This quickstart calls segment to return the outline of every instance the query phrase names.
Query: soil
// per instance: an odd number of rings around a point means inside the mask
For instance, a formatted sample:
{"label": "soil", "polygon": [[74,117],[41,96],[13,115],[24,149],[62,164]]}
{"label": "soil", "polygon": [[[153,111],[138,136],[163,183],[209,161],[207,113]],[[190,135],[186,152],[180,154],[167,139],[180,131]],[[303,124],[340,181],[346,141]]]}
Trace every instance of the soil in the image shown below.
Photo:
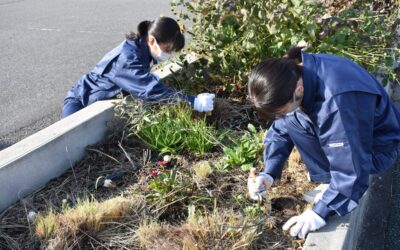
{"label": "soil", "polygon": [[[49,182],[46,186],[18,202],[0,214],[0,249],[43,249],[50,248],[49,240],[39,238],[35,233],[34,223],[28,219],[28,212],[33,211],[39,214],[45,214],[51,211],[55,213],[62,213],[64,205],[74,207],[80,199],[90,198],[101,202],[117,196],[130,197],[138,193],[145,194],[151,193],[148,184],[154,178],[151,171],[161,169],[157,163],[163,159],[155,153],[151,151],[136,138],[125,136],[121,129],[112,133],[101,143],[87,147],[85,157],[63,175]],[[302,212],[307,206],[302,197],[304,193],[316,186],[306,180],[306,169],[297,153],[293,152],[284,169],[280,182],[274,185],[269,194],[272,206],[272,212],[266,215],[270,224],[263,220],[257,239],[249,245],[240,249],[299,249],[304,241],[291,238],[287,233],[281,230],[283,223],[291,217]],[[214,197],[214,200],[195,201],[197,206],[211,211],[214,206],[240,211],[245,207],[253,204],[246,195],[247,191],[247,174],[239,168],[224,172],[214,171],[207,180],[200,181],[193,178],[192,184],[187,185],[183,194],[189,197],[169,205],[164,208],[155,203],[151,207],[147,203],[146,216],[152,216],[154,220],[172,225],[181,225],[188,217],[187,206],[197,197]],[[124,234],[125,239],[130,239],[130,244],[124,245],[126,241],[120,241],[115,237],[111,237],[103,232],[81,234],[78,243],[69,248],[92,249],[142,249],[135,234],[140,223],[131,216],[120,220],[118,233]],[[222,150],[218,148],[202,157],[187,155],[176,156],[169,171],[176,170],[181,178],[190,178],[193,174],[192,166],[201,161],[218,162],[222,156]],[[231,128],[240,128],[240,124],[232,124],[231,119],[240,117],[243,123],[253,119],[247,112],[237,112],[233,114],[217,114],[218,108],[213,119],[219,118],[219,126],[225,126],[231,124]],[[104,179],[111,179],[116,186],[112,188],[103,187]],[[232,197],[242,193],[246,199],[242,202],[237,202]],[[212,249],[223,249],[221,242],[221,248],[216,241]],[[106,228],[113,227],[107,224]]]}

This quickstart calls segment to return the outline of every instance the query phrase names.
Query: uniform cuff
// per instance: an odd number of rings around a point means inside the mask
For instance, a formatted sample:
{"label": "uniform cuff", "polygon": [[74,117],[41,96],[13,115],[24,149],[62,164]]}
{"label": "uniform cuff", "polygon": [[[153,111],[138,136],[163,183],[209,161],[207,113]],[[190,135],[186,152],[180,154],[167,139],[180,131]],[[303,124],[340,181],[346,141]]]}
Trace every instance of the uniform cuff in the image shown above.
{"label": "uniform cuff", "polygon": [[312,210],[316,213],[322,218],[323,218],[326,222],[330,215],[331,215],[335,212],[329,208],[322,200],[319,200],[314,206]]}
{"label": "uniform cuff", "polygon": [[280,179],[282,172],[281,162],[279,161],[266,161],[263,173],[264,172],[270,175],[275,179],[273,180]]}
{"label": "uniform cuff", "polygon": [[192,108],[194,106],[194,102],[195,98],[194,96],[187,95],[187,99],[189,102],[189,103],[191,106]]}

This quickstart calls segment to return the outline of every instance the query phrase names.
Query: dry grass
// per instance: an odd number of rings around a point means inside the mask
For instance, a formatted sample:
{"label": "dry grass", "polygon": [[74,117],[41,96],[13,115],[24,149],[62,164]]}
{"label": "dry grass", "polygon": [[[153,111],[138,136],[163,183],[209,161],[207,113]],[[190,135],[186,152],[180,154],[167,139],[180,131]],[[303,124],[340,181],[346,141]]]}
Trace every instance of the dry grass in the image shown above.
{"label": "dry grass", "polygon": [[117,221],[127,215],[136,201],[122,197],[116,197],[103,202],[91,201],[87,199],[79,201],[76,207],[67,209],[63,212],[57,215],[51,212],[44,216],[41,216],[35,221],[36,233],[41,239],[46,240],[53,238],[50,242],[49,248],[60,249],[67,249],[77,244],[82,233],[90,235],[99,232],[104,224],[111,221]]}
{"label": "dry grass", "polygon": [[193,167],[194,172],[197,177],[202,178],[208,178],[211,173],[212,175],[213,170],[210,165],[209,161],[201,161],[197,163],[196,163]]}
{"label": "dry grass", "polygon": [[299,171],[299,166],[302,165],[302,160],[300,154],[297,149],[298,148],[293,148],[293,149],[288,159],[288,170],[290,173],[294,173]]}
{"label": "dry grass", "polygon": [[141,225],[137,232],[141,246],[146,249],[185,249],[189,250],[204,249],[222,249],[229,246],[229,249],[248,249],[254,243],[262,228],[263,222],[249,219],[241,214],[232,210],[223,209],[203,215],[195,215],[190,216],[185,223],[179,226],[175,226],[154,222],[148,222]]}
{"label": "dry grass", "polygon": [[41,238],[44,239],[49,239],[53,237],[59,229],[60,225],[59,220],[55,214],[52,211],[45,215],[38,215],[36,219],[35,220],[35,234]]}
{"label": "dry grass", "polygon": [[[122,141],[126,154],[117,146],[108,141],[96,147],[96,151],[90,151],[85,160],[75,165],[74,170],[49,183],[45,188],[31,195],[26,205],[18,204],[0,215],[0,249],[27,249],[31,247],[50,249],[177,249],[251,249],[291,248],[292,239],[280,229],[283,224],[289,217],[300,213],[304,206],[301,200],[302,190],[308,190],[311,185],[306,180],[304,166],[291,156],[291,166],[285,168],[280,182],[271,193],[272,211],[270,216],[249,217],[244,214],[245,208],[253,204],[245,197],[247,192],[246,184],[247,174],[239,169],[228,171],[221,171],[212,165],[222,158],[218,151],[202,157],[178,156],[175,168],[183,174],[185,180],[202,179],[202,186],[197,183],[171,193],[171,203],[167,208],[167,212],[151,206],[151,202],[146,197],[149,183],[151,179],[150,168],[144,166],[146,161],[157,162],[158,157],[140,157],[143,153],[143,145],[139,143]],[[98,176],[105,176],[121,171],[125,173],[115,181],[117,188],[94,188]],[[39,215],[35,221],[35,228],[30,228],[25,212],[30,210],[36,211]],[[79,200],[83,193],[95,197],[97,201]],[[127,159],[126,152],[140,169],[132,172],[132,163]],[[198,209],[196,213],[187,212],[187,206],[195,205]],[[182,197],[182,191],[186,194],[184,200],[174,203]],[[242,195],[242,199],[239,203],[233,198]],[[68,199],[69,207],[61,201]],[[172,197],[179,194],[178,198]],[[52,214],[45,211],[53,211]]]}
{"label": "dry grass", "polygon": [[234,101],[221,98],[215,98],[213,111],[210,117],[208,117],[208,120],[214,123],[217,128],[239,128],[246,129],[248,123],[251,123],[256,126],[263,124],[257,118],[253,109],[250,105],[244,105],[240,102],[236,102]]}

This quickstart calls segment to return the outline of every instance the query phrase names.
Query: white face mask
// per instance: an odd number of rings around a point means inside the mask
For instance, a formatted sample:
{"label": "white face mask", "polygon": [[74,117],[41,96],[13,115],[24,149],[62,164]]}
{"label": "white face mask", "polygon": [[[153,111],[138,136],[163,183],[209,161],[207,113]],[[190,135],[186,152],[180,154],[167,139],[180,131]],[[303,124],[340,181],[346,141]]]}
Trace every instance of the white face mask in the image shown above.
{"label": "white face mask", "polygon": [[157,42],[155,42],[156,50],[157,48],[158,55],[156,55],[151,51],[153,50],[150,50],[152,57],[158,61],[156,62],[161,62],[166,60],[170,58],[175,53],[167,53],[162,51]]}

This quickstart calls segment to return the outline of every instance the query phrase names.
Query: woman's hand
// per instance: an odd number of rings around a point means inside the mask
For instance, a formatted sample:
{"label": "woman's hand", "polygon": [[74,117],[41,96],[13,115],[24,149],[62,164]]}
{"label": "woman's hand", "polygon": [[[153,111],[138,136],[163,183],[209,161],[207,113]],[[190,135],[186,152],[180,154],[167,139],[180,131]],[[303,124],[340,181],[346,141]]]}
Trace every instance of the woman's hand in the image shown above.
{"label": "woman's hand", "polygon": [[198,95],[197,96],[194,101],[193,109],[199,112],[210,112],[213,110],[214,106],[214,102],[215,94],[209,93],[202,93]]}
{"label": "woman's hand", "polygon": [[311,209],[308,209],[303,213],[299,216],[295,216],[289,219],[284,225],[282,229],[287,231],[290,227],[291,228],[290,233],[291,236],[297,236],[300,238],[304,239],[307,234],[311,231],[314,231],[319,229],[326,225],[326,221]]}
{"label": "woman's hand", "polygon": [[272,186],[273,182],[273,177],[263,172],[256,176],[255,169],[254,167],[250,172],[250,174],[248,178],[248,188],[249,194],[251,199],[258,201],[259,201],[264,197],[267,195],[267,190]]}

